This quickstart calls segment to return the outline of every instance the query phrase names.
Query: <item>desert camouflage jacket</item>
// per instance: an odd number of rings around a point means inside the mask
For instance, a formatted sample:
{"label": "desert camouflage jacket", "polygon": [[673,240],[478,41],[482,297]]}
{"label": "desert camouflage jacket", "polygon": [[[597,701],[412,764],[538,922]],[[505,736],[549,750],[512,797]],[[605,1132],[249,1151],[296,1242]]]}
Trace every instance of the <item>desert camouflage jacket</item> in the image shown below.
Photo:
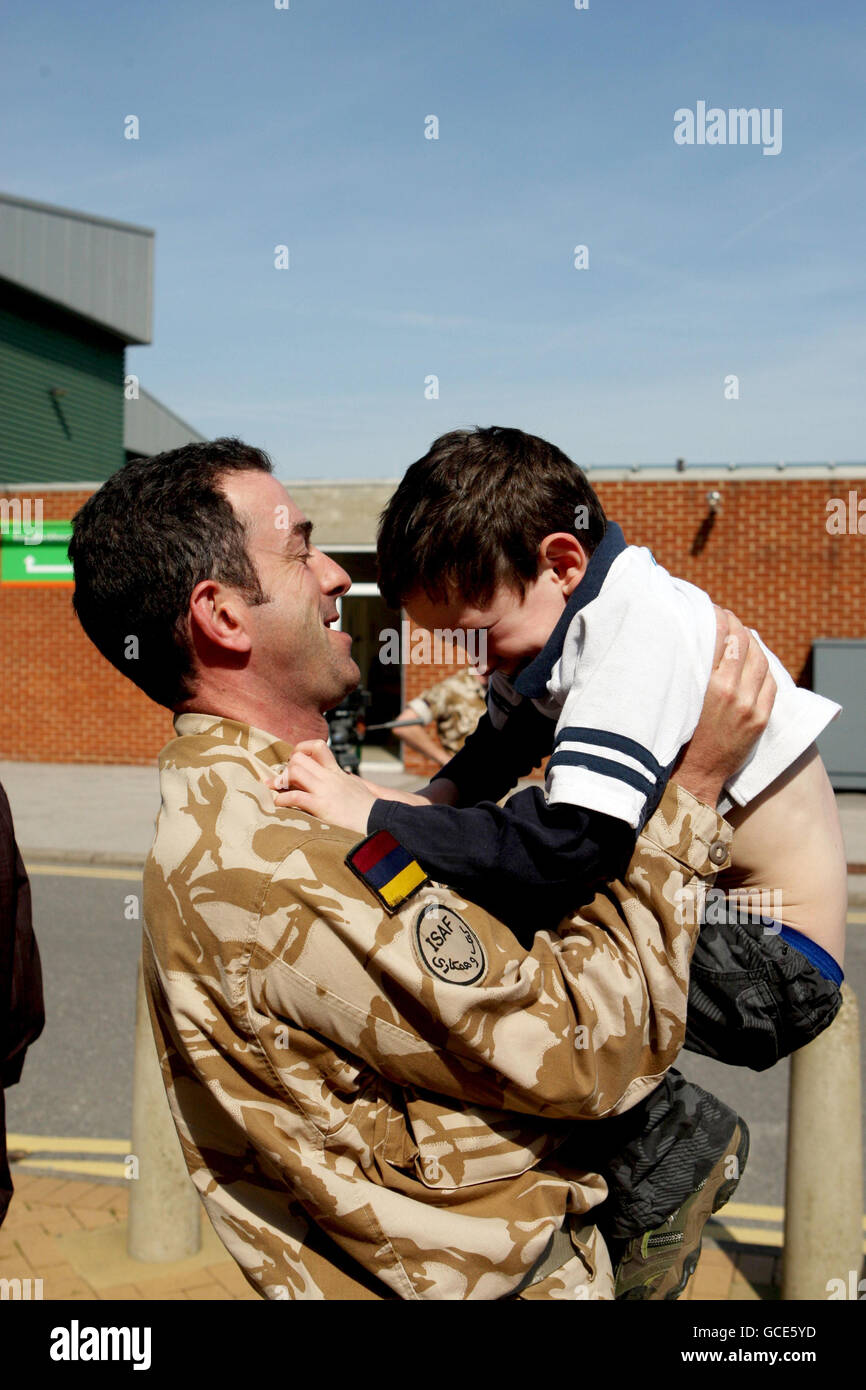
{"label": "desert camouflage jacket", "polygon": [[675,1058],[683,1042],[688,966],[703,892],[725,861],[732,831],[716,813],[673,785],[639,839],[625,884],[616,882],[553,932],[539,932],[528,951],[494,918],[423,876],[394,841],[369,840],[356,853],[357,834],[276,805],[263,780],[290,756],[291,746],[248,726],[209,715],[183,714],[161,758],[161,809],[145,875],[144,981],[169,1098],[189,1170],[216,1230],[254,1287],[269,1299],[465,1299],[613,1297],[610,1261],[603,1241],[586,1216],[607,1194],[602,1176],[566,1166],[557,1156],[575,1121],[622,1112],[648,1093]]}

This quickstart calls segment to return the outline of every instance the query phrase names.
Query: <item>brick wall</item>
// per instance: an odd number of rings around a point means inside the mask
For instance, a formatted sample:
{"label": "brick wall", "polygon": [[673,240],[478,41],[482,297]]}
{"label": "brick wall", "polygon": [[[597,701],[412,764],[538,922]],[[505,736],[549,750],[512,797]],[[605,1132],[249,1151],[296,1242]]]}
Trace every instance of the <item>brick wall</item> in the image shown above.
{"label": "brick wall", "polygon": [[[172,735],[171,714],[155,704],[100,656],[83,632],[72,609],[72,586],[8,586],[0,586],[0,688],[2,692],[0,723],[0,758],[20,761],[149,764]],[[88,492],[42,492],[44,521],[70,519],[87,498]],[[0,496],[35,495],[36,491],[0,489]]]}
{"label": "brick wall", "polygon": [[[866,638],[866,534],[828,535],[826,501],[854,492],[866,500],[866,483],[839,478],[797,479],[786,473],[777,480],[744,479],[601,482],[597,488],[608,515],[622,524],[628,542],[649,545],[660,564],[703,588],[761,634],[796,679],[808,684],[808,656],[814,638]],[[4,587],[0,587],[1,758],[30,761],[145,763],[152,761],[171,733],[171,718],[100,657],[81,631],[71,609],[71,587]],[[44,493],[44,520],[70,518],[85,499],[87,493]],[[406,671],[406,698],[412,698],[449,669],[411,666]],[[700,548],[701,528],[707,513],[706,494],[717,487],[723,498],[716,522]],[[407,750],[407,768],[429,770],[421,758]]]}

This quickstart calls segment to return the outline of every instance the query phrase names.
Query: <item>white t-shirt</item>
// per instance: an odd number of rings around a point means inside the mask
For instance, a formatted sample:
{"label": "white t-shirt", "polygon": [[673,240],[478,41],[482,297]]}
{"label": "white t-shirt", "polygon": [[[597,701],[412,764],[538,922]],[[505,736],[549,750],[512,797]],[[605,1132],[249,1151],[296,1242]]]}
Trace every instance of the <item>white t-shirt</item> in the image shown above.
{"label": "white t-shirt", "polygon": [[[553,752],[547,768],[546,792],[550,805],[566,803],[616,816],[639,830],[657,803],[671,767],[697,727],[713,664],[717,628],[712,601],[704,591],[667,573],[646,548],[627,546],[616,551],[619,528],[610,524],[605,551],[615,555],[609,563],[600,555],[587,601],[576,608],[546,680],[545,693],[532,698],[536,707],[556,722]],[[745,805],[763,791],[797,759],[842,709],[836,702],[797,686],[777,657],[761,642],[778,689],[769,723],[744,764],[728,782],[718,811]],[[520,702],[520,676],[513,684],[499,672],[491,674],[488,706],[494,726],[503,727],[509,709]],[[543,654],[533,665],[535,685],[546,675]]]}

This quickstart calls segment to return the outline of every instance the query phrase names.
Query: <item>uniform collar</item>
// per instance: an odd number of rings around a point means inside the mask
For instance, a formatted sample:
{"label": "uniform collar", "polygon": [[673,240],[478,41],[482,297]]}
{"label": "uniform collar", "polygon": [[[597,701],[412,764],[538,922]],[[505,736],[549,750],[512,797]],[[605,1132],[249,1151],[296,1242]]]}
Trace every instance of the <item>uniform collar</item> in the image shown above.
{"label": "uniform collar", "polygon": [[514,690],[525,697],[539,699],[545,696],[554,665],[560,659],[566,634],[577,612],[595,599],[601,590],[614,560],[628,547],[619,524],[608,521],[604,536],[591,556],[584,576],[572,595],[542,651],[518,676],[513,683]]}
{"label": "uniform collar", "polygon": [[269,767],[274,767],[284,764],[292,756],[293,746],[264,731],[235,720],[210,714],[189,712],[176,715],[173,721],[175,732],[179,738],[194,736],[211,735],[215,744],[236,746],[243,749]]}

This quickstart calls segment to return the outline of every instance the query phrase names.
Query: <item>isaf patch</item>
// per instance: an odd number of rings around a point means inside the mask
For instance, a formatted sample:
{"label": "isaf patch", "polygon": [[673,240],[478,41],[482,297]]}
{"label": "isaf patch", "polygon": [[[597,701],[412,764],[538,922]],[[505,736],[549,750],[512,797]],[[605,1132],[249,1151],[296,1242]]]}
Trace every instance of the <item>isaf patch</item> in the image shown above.
{"label": "isaf patch", "polygon": [[413,929],[415,950],[423,969],[434,977],[452,984],[471,985],[479,982],[486,972],[487,964],[483,946],[477,935],[459,913],[437,902],[426,904],[418,915]]}
{"label": "isaf patch", "polygon": [[428,879],[424,871],[403,846],[386,829],[375,833],[353,848],[347,855],[345,861],[350,868],[374,894],[389,914],[394,914]]}

